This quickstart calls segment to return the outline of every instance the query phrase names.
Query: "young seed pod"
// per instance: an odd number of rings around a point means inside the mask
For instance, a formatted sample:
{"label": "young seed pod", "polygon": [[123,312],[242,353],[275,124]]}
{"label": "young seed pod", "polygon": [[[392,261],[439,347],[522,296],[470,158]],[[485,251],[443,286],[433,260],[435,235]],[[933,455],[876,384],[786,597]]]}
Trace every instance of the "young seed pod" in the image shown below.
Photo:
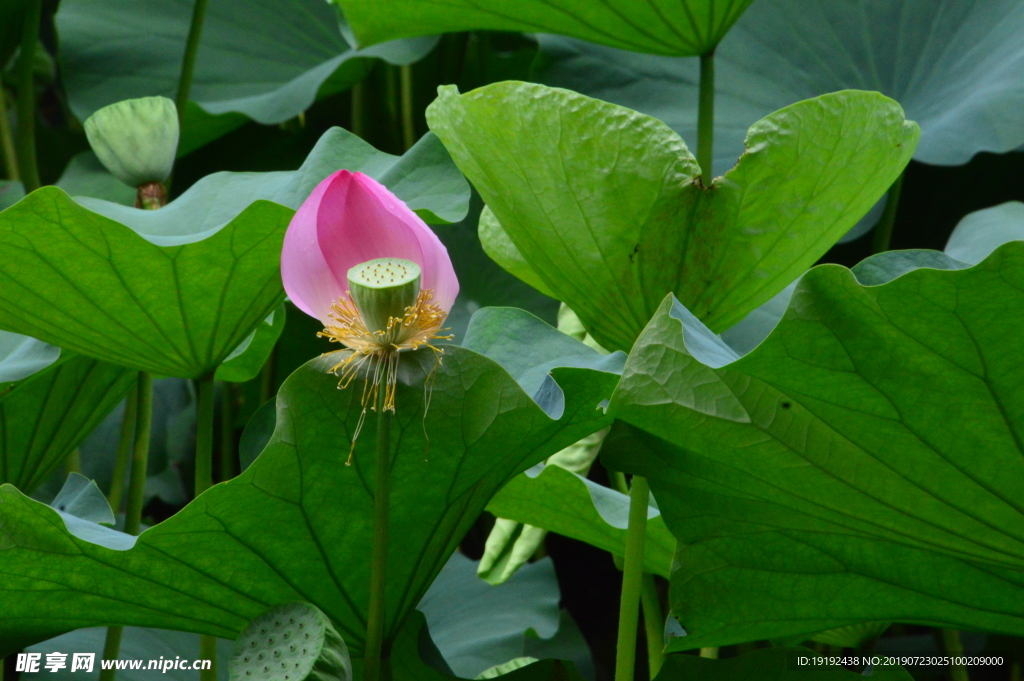
{"label": "young seed pod", "polygon": [[177,151],[179,136],[179,123],[174,102],[168,98],[156,96],[121,101],[98,110],[84,122],[84,127],[89,143],[103,165],[119,180],[133,188],[153,183],[163,183],[170,175]]}
{"label": "young seed pod", "polygon": [[251,622],[236,641],[233,655],[229,664],[230,681],[352,681],[352,668],[347,646],[326,615],[313,605],[301,601],[273,608]]}

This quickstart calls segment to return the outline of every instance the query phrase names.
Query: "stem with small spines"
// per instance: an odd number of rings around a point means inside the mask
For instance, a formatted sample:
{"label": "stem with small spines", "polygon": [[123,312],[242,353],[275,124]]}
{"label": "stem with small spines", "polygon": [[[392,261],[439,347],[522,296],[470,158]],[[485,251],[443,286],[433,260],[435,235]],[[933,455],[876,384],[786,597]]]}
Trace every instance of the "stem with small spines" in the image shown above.
{"label": "stem with small spines", "polygon": [[[140,530],[148,465],[149,445],[152,423],[152,405],[153,399],[152,376],[145,372],[139,372],[136,388],[136,401],[137,407],[131,461],[131,470],[125,517],[125,534],[138,535]],[[118,657],[123,630],[122,626],[112,626],[108,628],[102,659],[112,660]],[[101,669],[100,681],[113,681],[116,675],[116,668]]]}
{"label": "stem with small spines", "polygon": [[649,496],[649,488],[646,479],[640,476],[634,476],[630,490],[630,502],[625,550],[622,588],[621,592],[616,656],[615,681],[633,681],[635,673],[635,665],[639,610],[643,578],[643,556],[646,531]]}
{"label": "stem with small spines", "polygon": [[374,531],[371,562],[370,599],[368,610],[364,681],[382,681],[383,654],[383,638],[386,615],[386,571],[389,533],[391,464],[390,455],[390,434],[393,412],[385,409],[385,386],[381,385],[376,405],[377,419],[374,490]]}

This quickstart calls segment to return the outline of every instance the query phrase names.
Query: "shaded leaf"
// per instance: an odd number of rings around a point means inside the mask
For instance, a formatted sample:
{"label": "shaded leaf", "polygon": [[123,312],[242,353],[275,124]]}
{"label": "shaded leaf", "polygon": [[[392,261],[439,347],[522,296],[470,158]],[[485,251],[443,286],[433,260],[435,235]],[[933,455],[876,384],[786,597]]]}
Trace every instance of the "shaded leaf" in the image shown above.
{"label": "shaded leaf", "polygon": [[[492,514],[544,529],[588,543],[620,557],[624,557],[629,501],[628,496],[593,482],[556,465],[537,466],[512,480],[496,494],[487,507]],[[653,507],[649,510],[645,545],[644,570],[665,577],[669,577],[676,540],[667,529],[659,511]]]}
{"label": "shaded leaf", "polygon": [[[921,128],[921,140],[914,158],[927,163],[947,165],[965,164],[978,151],[1006,152],[1024,145],[1024,46],[1018,38],[1024,30],[1024,6],[1014,0],[979,3],[968,0],[847,0],[839,3],[810,0],[777,0],[753,3],[715,52],[715,174],[730,168],[742,152],[747,127],[770,112],[808,98],[848,88],[876,90],[897,101]],[[682,60],[634,53],[556,36],[539,37],[549,67],[540,75],[543,82],[626,106],[661,119],[691,143],[696,141],[699,71],[697,60]]]}
{"label": "shaded leaf", "polygon": [[[184,152],[245,121],[239,115],[219,120],[213,118],[237,112],[260,123],[275,124],[296,117],[320,97],[342,91],[364,76],[365,68],[355,57],[380,57],[396,63],[412,63],[431,51],[437,38],[421,38],[360,53],[353,50],[339,31],[337,12],[321,0],[212,0],[208,5],[199,45],[190,97],[198,106],[184,118]],[[81,121],[101,107],[126,99],[156,95],[175,96],[193,5],[172,0],[154,0],[143,6],[129,0],[69,0],[60,4],[55,20],[61,43],[62,74],[72,110]],[[203,128],[198,134],[189,129]]]}
{"label": "shaded leaf", "polygon": [[220,364],[215,373],[215,379],[233,382],[243,382],[251,380],[257,376],[270,355],[285,325],[286,314],[283,302]]}
{"label": "shaded leaf", "polygon": [[714,48],[753,0],[703,0],[676,2],[669,0],[609,0],[599,3],[588,0],[520,0],[514,7],[500,0],[391,0],[385,4],[375,0],[336,0],[342,6],[360,42],[369,45],[392,39],[430,34],[484,29],[510,31],[559,33],[618,47],[645,52],[678,56],[700,55]]}
{"label": "shaded leaf", "polygon": [[104,362],[66,353],[63,358],[47,368],[14,383],[0,384],[0,483],[9,483],[28,493],[34,491],[108,414],[134,384],[135,372]]}

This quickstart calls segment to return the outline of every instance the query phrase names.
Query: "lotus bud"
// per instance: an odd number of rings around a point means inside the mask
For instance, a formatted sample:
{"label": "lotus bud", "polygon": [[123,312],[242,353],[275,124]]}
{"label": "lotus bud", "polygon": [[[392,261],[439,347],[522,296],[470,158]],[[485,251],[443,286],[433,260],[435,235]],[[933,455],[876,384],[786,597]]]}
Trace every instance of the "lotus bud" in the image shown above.
{"label": "lotus bud", "polygon": [[[112,174],[127,185],[139,188],[139,203],[148,208],[162,206],[166,198],[162,184],[170,175],[176,155],[179,137],[179,123],[175,106],[172,100],[158,96],[126,100],[105,107],[97,111],[85,121],[84,127],[89,143],[99,159]],[[158,201],[159,206],[148,205]]]}
{"label": "lotus bud", "polygon": [[346,645],[325,614],[311,604],[298,602],[273,608],[251,622],[237,640],[229,666],[230,681],[352,681],[352,671],[349,653]]}
{"label": "lotus bud", "polygon": [[407,260],[395,258],[379,258],[357,265],[348,271],[349,292],[358,309],[369,333],[385,333],[394,326],[393,319],[399,322],[404,318],[406,309],[415,305],[420,290],[421,270],[417,264]]}

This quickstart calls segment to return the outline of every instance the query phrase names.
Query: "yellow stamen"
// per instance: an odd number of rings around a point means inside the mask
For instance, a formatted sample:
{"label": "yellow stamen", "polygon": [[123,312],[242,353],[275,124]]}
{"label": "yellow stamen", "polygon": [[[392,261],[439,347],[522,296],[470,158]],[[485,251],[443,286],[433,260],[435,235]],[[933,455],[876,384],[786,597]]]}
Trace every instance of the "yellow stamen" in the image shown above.
{"label": "yellow stamen", "polygon": [[328,326],[317,335],[344,345],[345,349],[326,354],[344,353],[344,358],[328,370],[339,377],[338,389],[345,389],[367,363],[361,400],[362,410],[353,435],[349,456],[346,465],[350,465],[358,436],[365,419],[367,408],[376,410],[377,399],[382,383],[385,391],[383,409],[394,412],[399,352],[406,350],[414,350],[424,347],[430,348],[438,358],[435,368],[441,364],[444,349],[431,344],[435,340],[451,340],[452,336],[439,335],[447,313],[434,302],[431,290],[421,290],[413,305],[406,308],[402,318],[390,317],[385,330],[369,331],[356,305],[347,297],[333,304],[331,318],[338,323]]}

